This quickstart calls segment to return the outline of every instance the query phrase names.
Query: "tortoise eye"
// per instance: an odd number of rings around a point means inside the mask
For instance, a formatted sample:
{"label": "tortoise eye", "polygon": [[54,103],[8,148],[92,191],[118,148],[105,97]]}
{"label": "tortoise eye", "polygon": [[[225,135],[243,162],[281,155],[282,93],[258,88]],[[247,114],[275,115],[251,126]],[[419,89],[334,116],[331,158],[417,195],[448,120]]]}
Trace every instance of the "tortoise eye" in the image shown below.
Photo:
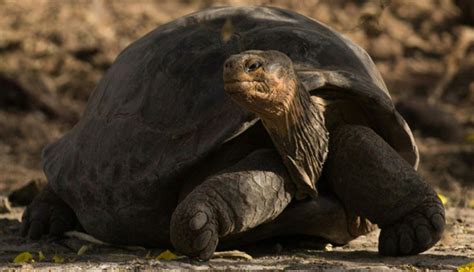
{"label": "tortoise eye", "polygon": [[246,68],[247,69],[245,69],[247,73],[252,72],[256,70],[262,66],[262,63],[259,61],[255,61],[250,63],[249,63]]}

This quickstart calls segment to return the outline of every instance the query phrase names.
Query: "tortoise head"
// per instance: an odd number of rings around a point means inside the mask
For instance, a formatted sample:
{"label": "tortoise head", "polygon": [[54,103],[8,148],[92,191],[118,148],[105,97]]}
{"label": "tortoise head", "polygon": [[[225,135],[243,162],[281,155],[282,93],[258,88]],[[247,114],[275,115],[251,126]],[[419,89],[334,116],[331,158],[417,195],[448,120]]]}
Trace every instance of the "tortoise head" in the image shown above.
{"label": "tortoise head", "polygon": [[223,74],[225,91],[230,95],[232,99],[242,107],[266,119],[275,116],[280,116],[287,111],[298,90],[298,81],[291,59],[286,55],[278,51],[264,51],[250,50],[231,56],[225,61]]}
{"label": "tortoise head", "polygon": [[319,178],[327,152],[328,135],[324,123],[323,106],[313,102],[310,93],[306,91],[299,81],[290,58],[286,55],[278,51],[257,51],[253,50],[244,52],[229,57],[224,65],[223,74],[225,91],[242,107],[258,115],[280,154],[291,176],[297,187],[297,198],[301,198],[307,195],[316,195],[316,182]]}

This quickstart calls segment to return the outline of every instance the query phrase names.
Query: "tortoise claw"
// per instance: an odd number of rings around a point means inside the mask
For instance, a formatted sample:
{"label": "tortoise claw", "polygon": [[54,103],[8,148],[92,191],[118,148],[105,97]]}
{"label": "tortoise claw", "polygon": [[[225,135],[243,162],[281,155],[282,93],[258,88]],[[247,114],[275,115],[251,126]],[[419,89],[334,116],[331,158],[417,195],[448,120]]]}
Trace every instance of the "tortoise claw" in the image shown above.
{"label": "tortoise claw", "polygon": [[174,246],[178,251],[192,257],[197,257],[202,260],[209,260],[216,249],[218,242],[218,235],[216,222],[213,218],[212,214],[212,210],[203,204],[191,203],[197,205],[192,205],[189,203],[181,203],[184,205],[179,205],[173,214],[171,224],[171,239]]}
{"label": "tortoise claw", "polygon": [[424,251],[432,247],[440,238],[444,230],[445,218],[444,209],[440,201],[437,197],[433,197],[397,222],[388,226],[382,227],[381,233],[379,237],[379,254],[387,256],[414,255]]}
{"label": "tortoise claw", "polygon": [[20,234],[24,237],[34,240],[38,240],[44,235],[48,234],[52,236],[60,236],[66,231],[70,230],[74,227],[76,220],[74,212],[49,189],[40,193],[27,208],[24,213],[22,219],[22,224]]}

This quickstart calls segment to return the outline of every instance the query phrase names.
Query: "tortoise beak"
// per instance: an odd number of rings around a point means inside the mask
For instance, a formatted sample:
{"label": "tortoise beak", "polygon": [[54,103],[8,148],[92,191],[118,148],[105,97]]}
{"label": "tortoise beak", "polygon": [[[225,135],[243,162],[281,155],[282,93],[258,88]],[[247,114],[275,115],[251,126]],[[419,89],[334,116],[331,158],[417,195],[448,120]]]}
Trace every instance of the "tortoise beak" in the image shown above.
{"label": "tortoise beak", "polygon": [[244,70],[243,63],[244,63],[242,55],[233,55],[227,59],[224,64],[223,75],[224,83],[232,83],[241,81],[241,74],[242,74]]}
{"label": "tortoise beak", "polygon": [[243,53],[230,56],[225,62],[223,71],[224,81],[225,83],[229,83],[241,81],[254,81],[256,76],[260,69],[263,65],[263,60],[256,52],[258,51],[248,51]]}

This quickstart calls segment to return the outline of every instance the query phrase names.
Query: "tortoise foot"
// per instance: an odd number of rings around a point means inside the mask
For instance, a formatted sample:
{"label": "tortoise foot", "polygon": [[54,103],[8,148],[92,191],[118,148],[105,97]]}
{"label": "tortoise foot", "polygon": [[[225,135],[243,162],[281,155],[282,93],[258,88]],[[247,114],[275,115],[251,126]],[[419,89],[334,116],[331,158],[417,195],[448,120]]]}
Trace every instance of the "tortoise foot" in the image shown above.
{"label": "tortoise foot", "polygon": [[60,236],[65,232],[74,228],[76,220],[76,217],[71,208],[70,208],[47,186],[44,191],[39,194],[27,208],[24,213],[22,219],[21,234],[23,237],[27,237],[34,240],[40,239],[43,235],[48,234],[51,236]]}
{"label": "tortoise foot", "polygon": [[211,258],[218,244],[218,229],[217,222],[214,218],[212,210],[203,203],[196,203],[196,206],[191,205],[179,206],[174,213],[171,222],[171,239],[173,244],[178,251],[188,256],[197,257],[202,260],[207,260]]}
{"label": "tortoise foot", "polygon": [[441,238],[445,223],[444,207],[434,191],[415,170],[413,166],[409,164],[382,138],[370,128],[354,125],[343,125],[332,131],[332,141],[330,145],[328,158],[325,167],[325,176],[331,188],[341,201],[348,212],[358,215],[362,215],[380,227],[382,231],[379,237],[379,251],[381,255],[393,256],[417,254],[430,248]]}
{"label": "tortoise foot", "polygon": [[207,260],[211,258],[220,240],[226,240],[231,236],[246,232],[260,225],[276,218],[287,206],[291,201],[294,189],[277,152],[272,150],[261,149],[253,152],[239,162],[215,175],[209,177],[184,198],[179,204],[173,214],[171,220],[170,232],[171,242],[180,253],[193,257],[197,257],[203,260]]}
{"label": "tortoise foot", "polygon": [[444,229],[445,223],[445,213],[444,208],[440,200],[436,195],[429,198],[421,205],[395,223],[381,228],[381,233],[379,237],[379,254],[387,256],[413,255],[424,251],[432,247],[440,239]]}

